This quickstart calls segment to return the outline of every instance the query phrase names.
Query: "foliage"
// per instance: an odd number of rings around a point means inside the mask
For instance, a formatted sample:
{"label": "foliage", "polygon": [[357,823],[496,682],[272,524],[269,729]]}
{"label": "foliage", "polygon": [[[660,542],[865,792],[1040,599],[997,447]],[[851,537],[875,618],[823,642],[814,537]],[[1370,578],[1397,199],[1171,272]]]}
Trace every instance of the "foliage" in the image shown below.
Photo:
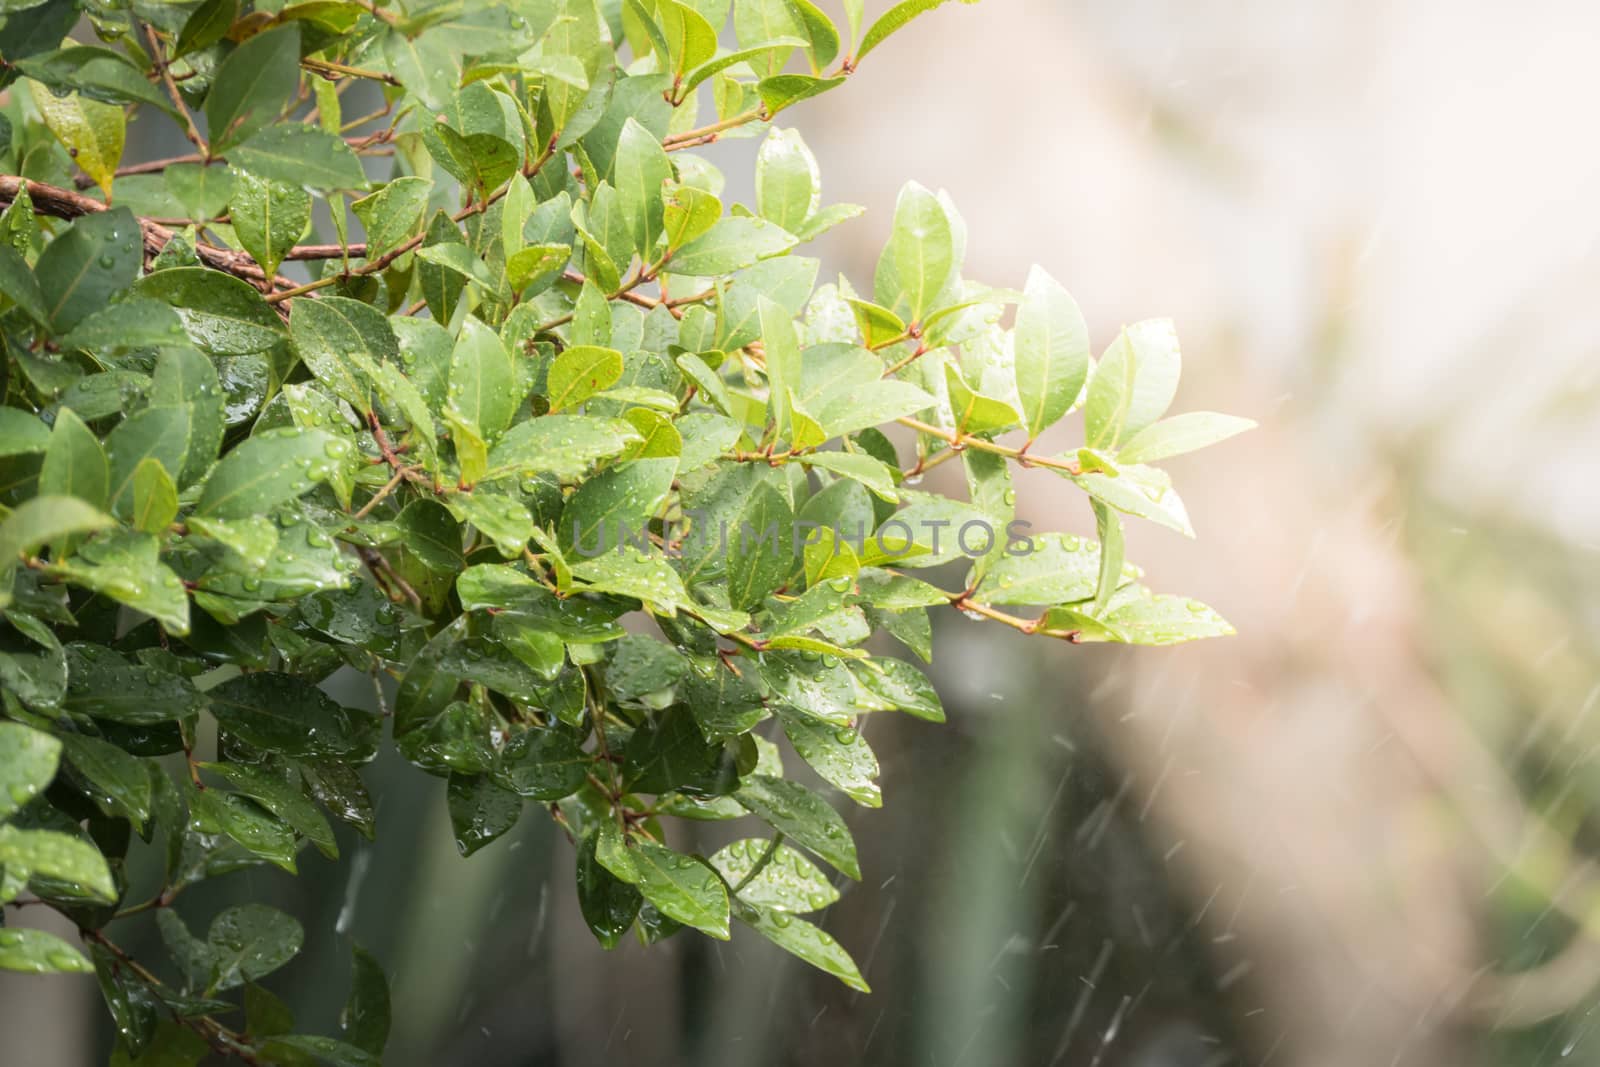
{"label": "foliage", "polygon": [[[846,821],[797,765],[857,805],[882,803],[863,722],[879,711],[943,720],[939,697],[912,661],[866,650],[876,632],[929,659],[929,610],[947,608],[1065,641],[1163,644],[1232,632],[1207,606],[1149,592],[1122,553],[1125,513],[1191,534],[1183,504],[1155,462],[1226,438],[1251,424],[1208,412],[1164,418],[1178,386],[1180,354],[1170,322],[1129,326],[1096,361],[1075,302],[1038,267],[1015,292],[963,278],[964,224],[945,194],[906,186],[870,288],[815,283],[819,263],[792,250],[860,212],[822,199],[815,159],[778,113],[846,81],[857,61],[938,0],[904,0],[867,27],[853,2],[844,34],[807,0],[733,0],[707,0],[540,0],[376,6],[366,3],[111,2],[84,8],[101,44],[61,41],[80,16],[78,0],[13,0],[5,5],[0,251],[5,372],[0,420],[0,685],[0,902],[48,904],[80,927],[88,954],[42,931],[0,928],[0,967],[96,973],[121,1039],[116,1062],[194,1063],[211,1049],[262,1063],[376,1063],[390,1010],[381,969],[358,948],[342,1038],[296,1035],[286,1010],[259,982],[294,956],[304,935],[293,918],[258,903],[228,909],[197,936],[176,901],[195,882],[261,863],[296,871],[303,845],[337,856],[330,816],[372,836],[375,815],[358,770],[386,745],[447,784],[449,816],[463,856],[503,836],[533,799],[573,841],[582,916],[607,948],[631,931],[648,944],[690,927],[724,940],[737,922],[854,987],[867,988],[846,950],[804,915],[830,905],[861,866]],[[1044,467],[1088,494],[1099,539],[1033,534],[1016,519],[1012,467]],[[754,208],[725,203],[724,177],[695,147],[757,136]],[[185,131],[192,153],[123,166],[129,121],[161,113]],[[670,847],[669,821],[752,819],[767,828],[705,857]],[[126,954],[105,931],[125,921],[157,923],[171,957],[164,977]],[[341,705],[319,686],[339,670],[370,674],[382,714]],[[1060,455],[1032,447],[1070,412],[1082,410],[1085,445]],[[965,501],[915,489],[925,471],[950,461],[964,468]],[[133,893],[128,857],[147,846],[163,857],[161,884]],[[960,569],[954,592],[910,572]],[[309,264],[310,281],[282,277],[285,264]]]}

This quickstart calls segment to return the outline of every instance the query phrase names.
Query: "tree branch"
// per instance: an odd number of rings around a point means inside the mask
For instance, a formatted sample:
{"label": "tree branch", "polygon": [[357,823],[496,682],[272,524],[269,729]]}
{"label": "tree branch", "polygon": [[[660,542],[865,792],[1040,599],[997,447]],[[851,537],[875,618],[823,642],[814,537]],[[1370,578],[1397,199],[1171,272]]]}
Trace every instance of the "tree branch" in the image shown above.
{"label": "tree branch", "polygon": [[[68,220],[108,210],[107,205],[73,191],[10,175],[0,175],[0,206],[8,207],[24,187],[33,203],[35,214]],[[277,286],[290,287],[295,283],[279,276],[269,280],[248,253],[218,248],[204,244],[196,244],[196,256],[206,265],[236,276],[269,293]],[[142,229],[145,254],[150,257],[158,254],[174,236],[173,230],[141,216],[137,220]]]}

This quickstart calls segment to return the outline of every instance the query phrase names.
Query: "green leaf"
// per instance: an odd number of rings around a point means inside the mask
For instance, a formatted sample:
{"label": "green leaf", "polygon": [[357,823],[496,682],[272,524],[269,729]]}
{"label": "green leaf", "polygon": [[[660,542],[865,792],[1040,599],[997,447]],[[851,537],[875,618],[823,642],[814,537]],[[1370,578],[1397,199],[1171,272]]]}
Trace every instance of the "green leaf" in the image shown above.
{"label": "green leaf", "polygon": [[224,546],[237,556],[242,564],[250,570],[260,570],[268,567],[272,553],[278,545],[278,529],[271,520],[263,517],[253,517],[230,520],[191,514],[186,521],[191,536],[209,539]]}
{"label": "green leaf", "polygon": [[39,475],[38,491],[42,494],[75,497],[98,508],[104,508],[108,502],[110,473],[108,461],[97,437],[71,409],[63,408],[58,411]]}
{"label": "green leaf", "polygon": [[882,791],[874,780],[880,771],[877,759],[856,727],[841,728],[791,711],[780,716],[785,733],[798,754],[824,779],[864,806],[876,808],[882,805]]}
{"label": "green leaf", "polygon": [[[229,163],[235,168],[265,180],[292,186],[325,190],[366,188],[367,180],[359,159],[343,140],[318,128],[299,123],[271,126],[228,152]],[[401,181],[413,181],[417,179],[397,179]]]}
{"label": "green leaf", "polygon": [[907,320],[914,323],[921,322],[927,313],[935,309],[934,301],[949,282],[958,265],[955,253],[955,242],[950,219],[936,195],[915,182],[909,182],[902,189],[897,200],[891,236],[878,262],[875,284],[877,302],[904,314]]}
{"label": "green leaf", "polygon": [[87,895],[109,902],[117,900],[117,893],[105,859],[94,845],[78,837],[50,830],[24,830],[7,823],[0,826],[0,863],[9,877],[25,880],[33,876],[43,876],[71,884]]}
{"label": "green leaf", "polygon": [[1215,444],[1256,427],[1256,422],[1251,419],[1209,412],[1193,412],[1179,415],[1151,424],[1131,437],[1117,452],[1118,462],[1145,464],[1187,453]]}
{"label": "green leaf", "polygon": [[463,422],[477,431],[486,443],[492,444],[509,425],[521,397],[517,385],[517,373],[510,354],[495,332],[474,317],[465,321],[454,347],[449,374],[449,405]]}
{"label": "green leaf", "polygon": [[1094,542],[1069,534],[1034,537],[1032,551],[1021,554],[1004,554],[993,562],[974,595],[981,603],[1006,605],[1049,605],[1086,599],[1094,594],[1101,565],[1100,550]]}
{"label": "green leaf", "polygon": [[[293,1012],[281,998],[256,983],[246,983],[243,996],[246,1019],[246,1031],[251,1037],[258,1038],[286,1034],[292,1030],[294,1025]],[[209,962],[205,973],[210,974]]]}
{"label": "green leaf", "polygon": [[[856,54],[856,59],[858,63],[887,38],[901,29],[916,17],[941,5],[946,0],[902,0],[876,19],[867,31]],[[972,3],[976,0],[962,0],[966,3]]]}
{"label": "green leaf", "polygon": [[[37,279],[21,254],[8,245],[0,245],[0,293],[7,297],[37,323],[46,326],[50,326],[50,315]],[[23,413],[10,408],[2,408],[12,418],[21,417]]]}
{"label": "green leaf", "polygon": [[795,918],[783,912],[745,905],[736,913],[739,920],[751,926],[773,943],[815,967],[837,978],[846,985],[861,992],[870,992],[870,988],[860,974],[853,960],[832,936],[806,920]]}
{"label": "green leaf", "polygon": [[234,167],[233,193],[230,202],[230,220],[240,243],[269,277],[274,275],[285,254],[298,242],[310,223],[311,203],[309,195],[297,186],[269,180]]}
{"label": "green leaf", "polygon": [[617,546],[622,535],[636,536],[647,520],[658,512],[671,486],[678,462],[670,457],[637,460],[610,468],[583,483],[567,501],[562,511],[558,533],[563,549],[577,547],[581,554],[595,555]]}
{"label": "green leaf", "polygon": [[840,815],[818,795],[800,784],[767,775],[755,774],[745,779],[735,796],[740,803],[770,825],[858,882],[861,876],[854,842]]}
{"label": "green leaf", "polygon": [[[0,407],[0,455],[4,457],[41,453],[47,450],[52,431],[38,416],[10,407]],[[5,249],[0,249],[2,255]]]}
{"label": "green leaf", "polygon": [[[633,236],[633,245],[648,261],[663,232],[663,184],[673,177],[671,164],[658,139],[631,116],[623,125],[612,166],[611,180],[618,193]],[[693,10],[675,0],[658,0],[658,11],[665,22],[680,16],[686,25],[699,19],[699,26],[710,29]],[[716,47],[714,31],[711,35],[712,50]]]}
{"label": "green leaf", "polygon": [[436,161],[462,183],[483,195],[497,187],[517,169],[518,152],[509,142],[494,134],[482,133],[464,136],[441,122],[424,126],[424,139]]}
{"label": "green leaf", "polygon": [[0,969],[30,973],[93,973],[93,966],[81,952],[54,935],[43,930],[22,928],[0,928]]}
{"label": "green leaf", "polygon": [[1233,635],[1235,629],[1214,610],[1199,601],[1181,597],[1151,594],[1148,590],[1141,589],[1117,603],[1115,599],[1103,618],[1128,643],[1144,645],[1168,645],[1197,639]]}
{"label": "green leaf", "polygon": [[178,674],[148,666],[135,666],[118,653],[103,646],[82,642],[74,642],[65,646],[69,668],[69,687],[62,706],[77,712],[126,724],[150,724],[168,721],[194,712],[204,704],[204,699],[188,679]]}
{"label": "green leaf", "polygon": [[585,415],[547,415],[519,422],[501,437],[489,454],[489,478],[509,474],[526,475],[544,473],[563,480],[578,478],[589,470],[597,461],[617,455],[640,437],[633,426],[624,420]]}
{"label": "green leaf", "polygon": [[205,0],[185,20],[172,52],[171,59],[176,60],[196,51],[207,48],[223,39],[238,13],[238,0]]}
{"label": "green leaf", "polygon": [[576,346],[565,350],[557,356],[549,368],[547,394],[551,412],[579,405],[596,393],[611,387],[623,376],[623,355],[614,349],[591,346]]}
{"label": "green leaf", "polygon": [[111,472],[109,495],[113,511],[122,516],[132,509],[132,490],[135,472],[147,460],[154,460],[169,472],[184,469],[190,448],[192,428],[190,404],[174,404],[148,407],[125,419],[114,428],[105,441]]}
{"label": "green leaf", "polygon": [[[793,418],[794,392],[801,384],[801,351],[791,313],[762,296],[757,298],[757,314],[766,355],[766,372],[769,388],[769,405],[775,432],[781,437],[787,435],[797,449],[820,441],[803,442],[797,438],[799,418]],[[817,427],[812,426],[813,438]]]}
{"label": "green leaf", "polygon": [[717,30],[694,8],[677,0],[656,0],[656,14],[667,48],[667,65],[676,80],[682,81],[687,72],[713,58],[717,48]]}
{"label": "green leaf", "polygon": [[447,498],[446,504],[458,520],[469,523],[491,540],[506,559],[520,557],[533,533],[533,522],[525,504],[509,496],[480,490],[474,493],[457,493]]}
{"label": "green leaf", "polygon": [[191,829],[201,834],[224,835],[240,846],[248,855],[273,864],[292,874],[297,872],[296,855],[298,848],[297,838],[289,827],[258,805],[240,796],[213,789],[203,790],[191,789],[188,796]]}
{"label": "green leaf", "polygon": [[798,130],[785,130],[773,128],[762,145],[756,161],[756,206],[761,216],[791,233],[799,233],[802,226],[820,207],[820,176],[815,158],[805,144]]}
{"label": "green leaf", "polygon": [[1090,381],[1085,407],[1086,442],[1091,448],[1113,450],[1158,420],[1173,402],[1181,370],[1181,359],[1175,330],[1170,320],[1147,320],[1125,328],[1102,356]]}
{"label": "green leaf", "polygon": [[126,133],[126,122],[123,107],[92,99],[80,92],[57,97],[49,88],[30,81],[33,100],[50,131],[67,150],[75,163],[90,176],[109,200],[114,176],[122,157]]}
{"label": "green leaf", "polygon": [[681,98],[686,98],[697,87],[716,74],[742,63],[749,63],[753,68],[761,65],[754,61],[765,58],[776,58],[779,54],[786,55],[793,47],[806,45],[805,39],[788,34],[778,36],[755,45],[738,49],[707,61],[695,69],[688,75],[679,91]]}
{"label": "green leaf", "polygon": [[249,797],[308,840],[327,858],[337,858],[338,850],[332,829],[326,819],[300,788],[297,774],[282,772],[268,766],[237,763],[199,763],[202,770],[227,782],[241,795]]}
{"label": "green leaf", "polygon": [[93,352],[101,349],[126,350],[149,347],[188,346],[188,338],[176,313],[164,304],[146,297],[133,297],[123,299],[91,314],[76,326],[61,342],[63,349],[79,349]]}
{"label": "green leaf", "polygon": [[172,106],[157,87],[151,84],[138,64],[128,56],[105,48],[89,45],[78,45],[68,41],[66,46],[54,51],[29,57],[16,64],[17,69],[28,76],[37,79],[59,94],[80,90],[83,96],[104,104],[148,104],[172,114]]}
{"label": "green leaf", "polygon": [[[1096,519],[1098,537],[1100,541],[1100,560],[1097,577],[1093,610],[1097,614],[1103,611],[1122,580],[1124,567],[1124,533],[1120,518],[1111,508],[1096,499],[1092,504]],[[1060,597],[1064,601],[1076,600],[1080,597]]]}
{"label": "green leaf", "polygon": [[669,184],[664,191],[663,223],[668,253],[675,253],[685,245],[706,233],[721,216],[722,204],[716,197],[703,190],[685,184]]}
{"label": "green leaf", "polygon": [[155,619],[170,633],[185,635],[189,632],[189,602],[183,584],[175,573],[159,561],[159,540],[154,534],[121,530],[109,538],[84,545],[72,559],[52,565],[51,571],[73,583],[105,595]]}
{"label": "green leaf", "polygon": [[133,499],[130,521],[135,528],[144,532],[160,535],[165,533],[176,517],[178,509],[177,489],[167,471],[155,458],[145,458],[136,466],[132,485]]}
{"label": "green leaf", "polygon": [[1030,439],[1036,436],[1059,419],[1075,404],[1087,375],[1089,356],[1087,327],[1075,300],[1037,265],[1030,271],[1015,330],[1015,362],[1017,386]]}
{"label": "green leaf", "polygon": [[157,271],[139,280],[134,292],[166,302],[177,311],[194,343],[204,351],[220,355],[244,354],[264,351],[284,340],[285,326],[255,288],[243,280],[222,272],[200,267],[179,267]]}
{"label": "green leaf", "polygon": [[475,282],[487,290],[492,291],[498,288],[498,281],[484,261],[464,244],[452,242],[428,245],[416,253],[421,260],[452,272],[464,280]]}
{"label": "green leaf", "polygon": [[562,729],[550,728],[526,730],[506,746],[494,775],[499,784],[521,797],[547,802],[565,798],[582,786],[593,761],[573,737]]}
{"label": "green leaf", "polygon": [[359,763],[369,761],[376,752],[381,719],[368,713],[341,706],[312,684],[283,673],[255,672],[223,683],[208,693],[212,713],[223,727],[259,749],[293,757],[333,757]]}
{"label": "green leaf", "polygon": [[385,316],[375,308],[351,299],[336,297],[326,297],[316,300],[297,301],[290,319],[290,332],[300,358],[317,378],[337,396],[348,401],[360,415],[371,411],[373,382],[377,365],[388,362],[398,363],[400,355],[399,343]]}
{"label": "green leaf", "polygon": [[367,258],[372,260],[405,242],[420,231],[432,186],[430,180],[414,176],[401,176],[393,179],[368,196],[353,202],[351,208],[366,230]]}
{"label": "green leaf", "polygon": [[97,509],[76,498],[56,496],[38,496],[17,507],[0,525],[0,568],[56,539],[95,530],[112,524],[114,520]]}
{"label": "green leaf", "polygon": [[33,269],[45,298],[50,324],[57,334],[65,334],[95,311],[103,309],[115,295],[130,286],[138,275],[142,260],[142,232],[136,219],[126,208],[121,207],[81,217],[47,245]]}
{"label": "green leaf", "polygon": [[854,315],[856,323],[868,348],[876,349],[906,337],[906,325],[893,311],[867,301],[851,299],[846,301]]}
{"label": "green leaf", "polygon": [[1194,532],[1182,500],[1172,488],[1170,479],[1159,469],[1137,465],[1121,467],[1117,474],[1089,473],[1074,477],[1074,481],[1092,497],[1122,512],[1148,519],[1192,538]]}
{"label": "green leaf", "polygon": [[[597,833],[590,832],[578,844],[576,868],[579,904],[586,923],[604,948],[614,949],[635,920],[642,899],[637,889],[610,872],[596,858]],[[615,833],[615,823],[602,823]]]}
{"label": "green leaf", "polygon": [[666,916],[721,940],[729,939],[729,904],[726,888],[718,874],[703,861],[646,840],[635,840],[629,852],[636,875],[636,885],[643,896]]}
{"label": "green leaf", "polygon": [[284,428],[256,434],[223,457],[206,482],[196,512],[220,518],[244,518],[269,512],[294,500],[328,478],[334,466],[351,452],[349,443],[322,431]]}
{"label": "green leaf", "polygon": [[774,842],[751,838],[731,842],[711,857],[710,862],[730,886],[739,886],[737,899],[747,904],[797,914],[825,909],[840,898],[839,892],[816,866],[800,852],[780,843],[773,849]]}
{"label": "green leaf", "polygon": [[204,106],[213,151],[220,151],[244,141],[273,120],[293,98],[299,84],[300,28],[297,22],[289,22],[251,37],[231,52],[215,73]]}
{"label": "green leaf", "polygon": [[351,1044],[375,1056],[381,1056],[388,1039],[391,1025],[391,1002],[387,979],[377,959],[358,945],[352,943],[352,970],[351,989],[340,1018],[340,1023]]}
{"label": "green leaf", "polygon": [[259,980],[286,964],[298,953],[303,941],[303,931],[297,920],[281,911],[261,904],[244,904],[230,907],[217,916],[209,928],[207,941],[214,955],[211,987],[218,991],[235,988],[247,981]]}
{"label": "green leaf", "polygon": [[208,220],[223,214],[232,195],[233,177],[226,167],[192,163],[170,165],[162,175],[167,190],[181,203],[186,217],[198,220]]}
{"label": "green leaf", "polygon": [[899,659],[878,658],[871,661],[864,661],[856,665],[856,677],[869,692],[901,711],[931,722],[945,722],[945,714],[936,692],[924,674],[911,664]]}
{"label": "green leaf", "polygon": [[1020,421],[1019,413],[1006,401],[980,393],[970,388],[955,365],[947,362],[944,366],[947,392],[957,429],[967,434],[993,434],[1015,426]]}
{"label": "green leaf", "polygon": [[839,51],[839,35],[831,20],[809,0],[787,0],[788,6],[799,22],[808,40],[813,70],[819,69],[833,62]]}
{"label": "green leaf", "polygon": [[[116,744],[87,735],[63,734],[61,738],[65,758],[77,783],[100,810],[108,816],[125,818],[141,829],[152,814],[154,801],[151,769],[146,760],[128,753]],[[164,717],[172,717],[174,712],[167,712]],[[160,696],[153,693],[146,698]]]}
{"label": "green leaf", "polygon": [[700,236],[684,245],[669,258],[667,268],[671,273],[704,277],[724,274],[749,266],[764,258],[777,255],[791,248],[797,241],[793,235],[766,220],[739,216],[730,216],[719,220]]}
{"label": "green leaf", "polygon": [[728,535],[728,601],[733,607],[749,609],[759,606],[766,596],[783,583],[794,569],[793,542],[793,512],[788,499],[769,482],[762,482],[750,495],[739,515],[736,527]]}
{"label": "green leaf", "polygon": [[521,292],[536,284],[555,279],[571,259],[573,252],[572,246],[564,244],[536,244],[519,249],[506,260],[506,280],[514,291]]}
{"label": "green leaf", "polygon": [[0,722],[0,819],[8,817],[41,792],[55,777],[61,750],[60,742],[47,734],[18,723]]}
{"label": "green leaf", "polygon": [[502,836],[514,826],[522,813],[523,799],[485,775],[452,774],[449,779],[447,803],[456,845],[461,856],[468,856]]}
{"label": "green leaf", "polygon": [[330,1037],[319,1035],[274,1035],[261,1045],[261,1053],[269,1062],[306,1063],[308,1057],[328,1067],[381,1067],[381,1060],[370,1052]]}
{"label": "green leaf", "polygon": [[769,118],[795,104],[826,92],[843,84],[846,79],[845,75],[824,78],[798,74],[778,74],[758,82],[757,89]]}
{"label": "green leaf", "polygon": [[640,437],[640,441],[629,446],[624,455],[626,459],[647,458],[680,457],[683,451],[683,437],[670,418],[657,411],[642,407],[628,409],[624,414],[625,420],[635,428]]}
{"label": "green leaf", "polygon": [[[153,407],[183,408],[188,435],[180,466],[169,471],[178,486],[188,487],[207,473],[215,461],[227,430],[225,396],[215,364],[198,351],[186,344],[180,346],[163,348],[158,354],[150,391],[150,400]],[[113,473],[120,474],[114,462]]]}
{"label": "green leaf", "polygon": [[643,555],[636,547],[625,550],[614,549],[572,567],[573,577],[587,584],[592,590],[641,600],[654,612],[671,616],[678,606],[690,603],[681,578],[665,560]]}

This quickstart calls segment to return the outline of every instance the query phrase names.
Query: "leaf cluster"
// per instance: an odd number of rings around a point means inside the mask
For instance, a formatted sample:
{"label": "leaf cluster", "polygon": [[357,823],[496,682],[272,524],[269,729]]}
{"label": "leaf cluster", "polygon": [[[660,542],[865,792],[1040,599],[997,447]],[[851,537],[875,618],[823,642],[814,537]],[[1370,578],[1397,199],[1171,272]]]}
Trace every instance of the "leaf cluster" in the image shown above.
{"label": "leaf cluster", "polygon": [[[47,903],[81,927],[87,952],[37,931],[0,927],[0,968],[96,973],[120,1036],[116,1063],[194,1063],[212,1050],[257,1063],[378,1063],[389,1023],[382,969],[359,948],[341,1037],[296,1034],[285,1006],[259,982],[294,957],[304,937],[295,919],[258,903],[228,909],[199,937],[182,920],[180,896],[197,882],[261,864],[296,872],[308,849],[337,857],[336,822],[371,837],[377,821],[360,769],[386,747],[446,783],[450,821],[463,856],[505,835],[534,802],[573,842],[580,909],[601,945],[745,927],[855,988],[867,988],[850,955],[813,920],[863,868],[833,794],[870,809],[883,801],[866,732],[876,714],[945,715],[918,662],[932,657],[930,612],[954,609],[1031,634],[1077,642],[1164,644],[1232,632],[1208,606],[1150,591],[1122,550],[1126,516],[1193,533],[1161,460],[1231,437],[1249,421],[1205,412],[1170,416],[1182,359],[1169,321],[1138,322],[1096,357],[1071,296],[1038,267],[1013,291],[964,275],[965,224],[946,194],[906,185],[871,284],[826,281],[800,247],[861,212],[824,198],[815,157],[779,114],[842,83],[884,40],[939,0],[905,0],[869,24],[855,0],[840,28],[807,0],[449,0],[439,3],[11,0],[2,7],[0,175],[0,904]],[[1088,496],[1098,537],[1036,534],[1017,517],[1013,470],[1042,467]],[[735,203],[717,166],[693,150],[727,137],[756,140],[754,203]],[[124,164],[128,125],[136,116],[175,123],[193,150],[174,159]],[[751,830],[709,857],[693,852],[674,822],[737,820]],[[135,921],[157,922],[170,960],[135,961],[107,933]],[[379,712],[341,705],[322,686],[339,670],[370,675]],[[927,470],[959,463],[967,492],[954,498],[917,488]],[[1081,447],[1044,450],[1045,431],[1081,411]],[[159,885],[131,886],[129,857],[142,848],[159,855]],[[85,13],[99,43],[65,38]]]}

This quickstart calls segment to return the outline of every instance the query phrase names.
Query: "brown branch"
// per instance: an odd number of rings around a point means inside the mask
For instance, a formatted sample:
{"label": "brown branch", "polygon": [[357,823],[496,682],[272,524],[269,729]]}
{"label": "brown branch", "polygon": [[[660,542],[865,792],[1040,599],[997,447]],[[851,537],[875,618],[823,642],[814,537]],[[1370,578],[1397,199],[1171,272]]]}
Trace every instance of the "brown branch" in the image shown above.
{"label": "brown branch", "polygon": [[[32,201],[36,214],[67,220],[108,210],[108,205],[73,191],[10,175],[0,175],[0,202],[7,208],[24,187]],[[271,292],[276,286],[293,287],[294,281],[278,276],[270,281],[248,253],[217,248],[204,244],[196,244],[195,251],[202,263],[245,280],[264,292]],[[146,256],[158,255],[174,236],[174,231],[147,218],[138,218]]]}
{"label": "brown branch", "polygon": [[197,149],[202,157],[209,158],[210,154],[209,145],[199,132],[192,115],[182,98],[170,72],[169,64],[156,31],[147,24],[144,29],[154,62],[176,111],[182,116],[186,136]]}

